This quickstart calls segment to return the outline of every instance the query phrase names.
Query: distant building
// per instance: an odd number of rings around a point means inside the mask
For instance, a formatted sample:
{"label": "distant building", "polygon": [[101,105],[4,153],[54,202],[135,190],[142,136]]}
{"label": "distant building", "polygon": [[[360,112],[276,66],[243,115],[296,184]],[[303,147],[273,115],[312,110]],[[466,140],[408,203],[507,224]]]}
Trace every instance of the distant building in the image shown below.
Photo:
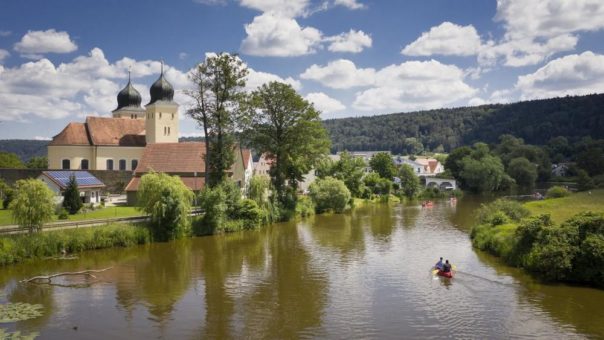
{"label": "distant building", "polygon": [[57,204],[63,202],[63,194],[67,186],[71,176],[75,177],[83,204],[84,203],[91,203],[95,204],[100,203],[100,198],[101,192],[106,186],[98,179],[87,171],[45,171],[37,178],[44,182],[55,194]]}
{"label": "distant building", "polygon": [[414,160],[412,160],[407,156],[398,156],[394,158],[395,164],[399,166],[403,164],[406,164],[410,166],[414,169],[414,173],[418,176],[435,176],[445,171],[442,164],[437,160],[432,158],[418,157]]}
{"label": "distant building", "polygon": [[553,176],[564,177],[568,175],[569,168],[574,164],[572,163],[558,163],[556,164],[552,164],[552,174]]}

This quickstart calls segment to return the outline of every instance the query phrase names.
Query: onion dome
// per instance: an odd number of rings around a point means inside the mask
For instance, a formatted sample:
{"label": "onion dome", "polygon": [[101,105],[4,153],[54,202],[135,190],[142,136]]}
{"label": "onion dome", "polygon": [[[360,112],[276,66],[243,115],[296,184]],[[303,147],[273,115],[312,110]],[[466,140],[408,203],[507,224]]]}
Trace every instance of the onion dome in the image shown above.
{"label": "onion dome", "polygon": [[118,93],[117,98],[118,106],[116,110],[126,107],[140,107],[141,101],[141,95],[132,85],[129,76],[129,81],[125,88]]}
{"label": "onion dome", "polygon": [[161,75],[153,84],[150,89],[150,93],[151,99],[149,104],[153,104],[157,101],[172,101],[174,94],[174,90],[171,84],[165,79],[163,71],[163,62],[162,64]]}

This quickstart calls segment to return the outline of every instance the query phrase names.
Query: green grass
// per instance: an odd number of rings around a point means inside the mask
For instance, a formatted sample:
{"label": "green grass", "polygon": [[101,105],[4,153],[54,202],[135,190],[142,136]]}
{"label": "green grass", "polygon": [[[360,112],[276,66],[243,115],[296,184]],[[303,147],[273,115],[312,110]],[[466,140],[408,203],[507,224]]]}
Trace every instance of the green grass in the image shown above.
{"label": "green grass", "polygon": [[554,222],[558,224],[563,222],[582,211],[590,211],[598,213],[604,213],[604,192],[603,188],[598,190],[592,190],[591,195],[587,192],[576,193],[566,197],[529,202],[525,204],[525,207],[529,209],[532,215],[549,214]]}
{"label": "green grass", "polygon": [[[121,217],[125,217],[140,216],[144,214],[139,211],[134,207],[118,206],[113,207],[108,207],[95,210],[84,213],[80,213],[73,215],[69,215],[68,220],[75,221],[79,221],[97,219],[103,219]],[[0,210],[0,225],[9,225],[14,224],[12,220],[11,211],[9,210]],[[53,221],[58,221],[55,215]]]}

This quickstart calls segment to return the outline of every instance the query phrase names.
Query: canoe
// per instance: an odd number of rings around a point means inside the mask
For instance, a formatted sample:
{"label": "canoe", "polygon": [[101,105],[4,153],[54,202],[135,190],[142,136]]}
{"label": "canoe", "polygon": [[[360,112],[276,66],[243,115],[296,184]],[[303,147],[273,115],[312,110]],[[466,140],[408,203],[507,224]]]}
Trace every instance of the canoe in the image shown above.
{"label": "canoe", "polygon": [[448,278],[452,278],[453,276],[453,271],[446,272],[439,270],[437,271],[437,275]]}

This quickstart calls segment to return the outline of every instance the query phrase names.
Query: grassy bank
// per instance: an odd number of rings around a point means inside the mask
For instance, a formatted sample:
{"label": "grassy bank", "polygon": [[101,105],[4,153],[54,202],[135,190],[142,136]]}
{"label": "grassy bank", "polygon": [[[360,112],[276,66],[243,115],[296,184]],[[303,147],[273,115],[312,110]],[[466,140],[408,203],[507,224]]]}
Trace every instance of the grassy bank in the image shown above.
{"label": "grassy bank", "polygon": [[600,286],[604,286],[604,214],[604,190],[594,190],[591,194],[587,192],[574,194],[567,197],[530,202],[522,205],[518,202],[504,201],[500,200],[480,208],[477,212],[478,224],[472,229],[471,238],[474,246],[503,258],[508,264],[524,268],[547,280],[573,282]]}
{"label": "grassy bank", "polygon": [[[111,207],[100,208],[93,211],[80,212],[73,215],[68,215],[68,221],[79,221],[97,219],[104,219],[122,217],[128,217],[144,215],[134,207],[120,206],[113,206]],[[7,210],[0,210],[0,226],[14,224],[11,214],[11,210],[5,209]],[[56,215],[52,221],[59,221]]]}
{"label": "grassy bank", "polygon": [[25,261],[31,259],[59,256],[63,250],[70,254],[88,250],[116,247],[125,247],[152,242],[151,232],[146,227],[135,225],[113,224],[110,225],[92,228],[75,229],[41,232],[34,234],[25,234],[0,237],[0,265],[6,265]]}

